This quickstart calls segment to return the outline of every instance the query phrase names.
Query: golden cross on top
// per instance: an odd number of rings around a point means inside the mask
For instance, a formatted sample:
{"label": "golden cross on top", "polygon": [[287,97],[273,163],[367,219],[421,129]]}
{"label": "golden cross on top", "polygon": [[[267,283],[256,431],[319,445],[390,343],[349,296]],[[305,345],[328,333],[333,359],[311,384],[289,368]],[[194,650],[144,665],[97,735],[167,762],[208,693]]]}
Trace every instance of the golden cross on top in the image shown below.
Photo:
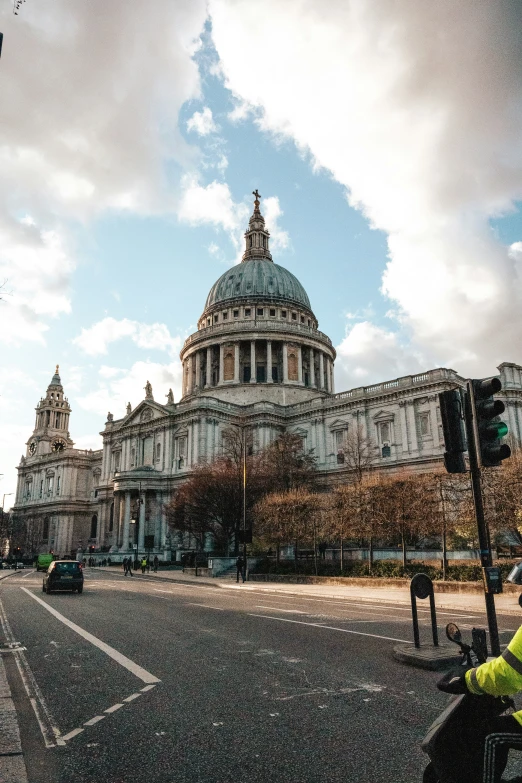
{"label": "golden cross on top", "polygon": [[260,197],[261,199],[261,195],[258,192],[258,190],[256,187],[256,190],[252,192],[256,199],[257,202]]}

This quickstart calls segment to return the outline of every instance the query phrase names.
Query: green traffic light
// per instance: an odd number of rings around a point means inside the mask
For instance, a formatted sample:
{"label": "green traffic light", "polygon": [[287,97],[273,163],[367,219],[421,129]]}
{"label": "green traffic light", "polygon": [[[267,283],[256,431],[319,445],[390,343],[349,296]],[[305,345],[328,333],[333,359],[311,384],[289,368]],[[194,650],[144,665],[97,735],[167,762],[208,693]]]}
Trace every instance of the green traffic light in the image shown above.
{"label": "green traffic light", "polygon": [[504,422],[499,422],[497,426],[497,434],[498,438],[501,438],[506,436],[508,432],[508,427],[506,423]]}

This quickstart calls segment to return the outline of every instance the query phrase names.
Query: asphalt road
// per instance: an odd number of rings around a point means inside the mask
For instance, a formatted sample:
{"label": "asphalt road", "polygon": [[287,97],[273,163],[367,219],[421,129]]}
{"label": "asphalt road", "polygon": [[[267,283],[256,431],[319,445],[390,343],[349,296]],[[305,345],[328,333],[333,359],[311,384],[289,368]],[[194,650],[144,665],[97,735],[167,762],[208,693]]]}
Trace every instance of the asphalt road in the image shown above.
{"label": "asphalt road", "polygon": [[[175,583],[86,569],[84,594],[42,594],[42,575],[29,571],[0,582],[0,609],[4,642],[19,642],[26,650],[2,654],[18,713],[29,783],[121,783],[137,779],[153,783],[226,783],[230,781],[312,783],[323,781],[359,783],[418,783],[426,760],[418,746],[423,733],[447,701],[434,687],[438,675],[402,665],[391,657],[395,640],[411,641],[411,620],[408,608],[355,601],[274,595],[254,591]],[[454,619],[464,630],[485,624],[484,617],[475,613],[439,611],[440,625]],[[518,625],[515,617],[498,617],[503,642],[507,642]]]}

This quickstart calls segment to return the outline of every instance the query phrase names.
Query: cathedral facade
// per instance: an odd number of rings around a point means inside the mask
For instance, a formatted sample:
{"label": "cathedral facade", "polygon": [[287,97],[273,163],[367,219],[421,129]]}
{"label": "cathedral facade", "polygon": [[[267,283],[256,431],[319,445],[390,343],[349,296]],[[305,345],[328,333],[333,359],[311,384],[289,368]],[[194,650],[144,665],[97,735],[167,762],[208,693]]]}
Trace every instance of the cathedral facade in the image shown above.
{"label": "cathedral facade", "polygon": [[[429,470],[441,464],[444,448],[437,394],[466,383],[454,370],[442,368],[336,393],[334,383],[335,350],[328,336],[320,331],[307,294],[295,276],[273,261],[257,191],[245,239],[246,245],[241,263],[226,271],[210,290],[195,333],[187,338],[180,354],[183,369],[182,398],[177,404],[170,389],[165,404],[156,401],[149,381],[145,386],[145,397],[134,410],[129,404],[122,419],[109,414],[103,431],[103,448],[98,451],[75,450],[69,431],[70,409],[57,368],[44,398],[37,405],[35,427],[18,468],[17,499],[12,511],[19,523],[33,530],[34,550],[68,554],[93,550],[117,560],[136,550],[158,555],[162,559],[178,559],[191,542],[168,530],[164,509],[196,464],[211,461],[222,454],[224,432],[231,427],[250,430],[254,449],[263,449],[284,431],[299,435],[305,449],[314,449],[318,470],[330,485],[351,480],[345,450],[353,431],[362,434],[373,450],[373,467],[382,470]],[[505,362],[498,367],[509,430],[515,442],[522,442],[522,366]]]}

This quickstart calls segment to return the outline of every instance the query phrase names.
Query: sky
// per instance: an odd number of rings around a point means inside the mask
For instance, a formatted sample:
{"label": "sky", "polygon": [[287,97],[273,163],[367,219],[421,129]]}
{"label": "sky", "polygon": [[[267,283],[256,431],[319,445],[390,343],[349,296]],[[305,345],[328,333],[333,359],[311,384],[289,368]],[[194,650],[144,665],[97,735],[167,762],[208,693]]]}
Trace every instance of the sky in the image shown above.
{"label": "sky", "polygon": [[469,378],[490,375],[503,360],[522,364],[522,28],[519,0],[419,0],[263,0],[88,0],[26,0],[14,15],[12,0],[0,0],[0,30],[4,35],[0,67],[0,489],[7,510],[16,486],[16,468],[34,426],[34,409],[49,384],[57,363],[72,410],[70,431],[77,448],[99,448],[107,412],[123,417],[127,401],[134,407],[142,400],[147,379],[160,403],[172,386],[176,402],[181,397],[180,347],[195,328],[210,287],[226,269],[240,260],[255,187],[259,189],[274,260],[296,275],[307,291],[321,330],[329,335],[337,349],[336,390],[341,391],[444,365]]}

